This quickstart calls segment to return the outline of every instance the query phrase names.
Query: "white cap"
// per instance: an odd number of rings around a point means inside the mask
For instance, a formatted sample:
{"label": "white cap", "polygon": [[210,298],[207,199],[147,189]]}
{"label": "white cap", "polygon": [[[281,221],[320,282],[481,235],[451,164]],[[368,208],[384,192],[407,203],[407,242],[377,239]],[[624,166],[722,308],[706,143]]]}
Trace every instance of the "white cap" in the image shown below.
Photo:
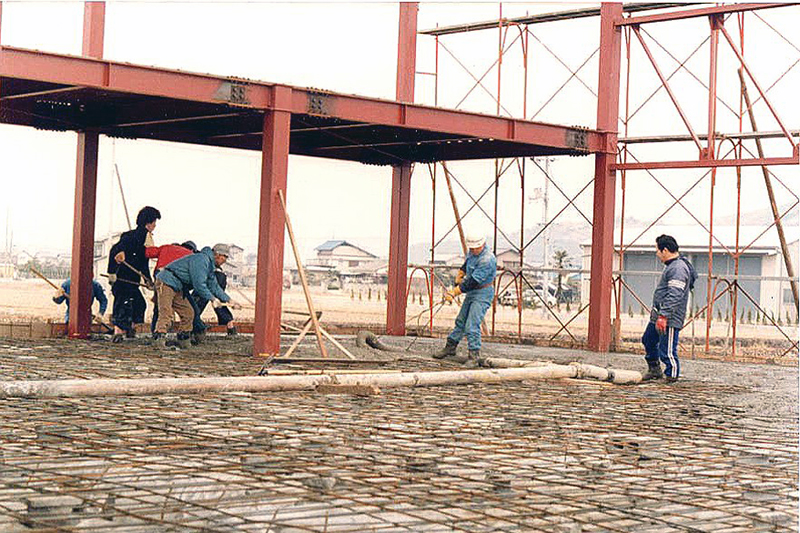
{"label": "white cap", "polygon": [[484,245],[486,241],[485,235],[481,232],[472,229],[465,231],[465,243],[468,249],[478,248]]}

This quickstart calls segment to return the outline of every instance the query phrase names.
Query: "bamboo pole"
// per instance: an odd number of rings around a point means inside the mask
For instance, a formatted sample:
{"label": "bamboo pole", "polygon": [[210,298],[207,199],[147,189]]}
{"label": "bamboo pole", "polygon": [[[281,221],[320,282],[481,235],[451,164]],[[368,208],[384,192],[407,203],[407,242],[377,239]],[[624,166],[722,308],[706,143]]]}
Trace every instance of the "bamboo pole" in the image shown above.
{"label": "bamboo pole", "polygon": [[[795,305],[796,313],[800,308],[800,298],[797,284],[794,280],[795,275],[790,251],[788,249],[781,219],[778,210],[772,185],[768,170],[766,166],[762,165],[762,170],[773,216],[780,243],[788,277],[790,277],[790,285]],[[741,68],[737,70],[740,78],[742,94],[744,98],[750,121],[754,132],[758,131],[754,114]],[[761,139],[757,137],[755,140],[759,158],[764,159],[764,154]]]}
{"label": "bamboo pole", "polygon": [[289,235],[290,241],[297,266],[306,301],[320,349],[323,358],[327,356],[327,350],[324,344],[322,335],[312,299],[311,298],[305,274],[296,244],[294,235],[289,215],[286,206],[282,189],[278,191],[279,198],[284,211],[285,219],[285,224]]}
{"label": "bamboo pole", "polygon": [[217,392],[264,392],[313,390],[320,385],[356,385],[384,387],[410,387],[491,383],[544,379],[578,378],[586,375],[588,365],[574,363],[570,365],[551,365],[532,367],[496,369],[425,372],[358,374],[327,374],[315,376],[259,376],[192,378],[99,379],[86,379],[42,381],[10,381],[0,382],[0,397],[35,397],[39,398],[58,397],[115,396],[212,393]]}

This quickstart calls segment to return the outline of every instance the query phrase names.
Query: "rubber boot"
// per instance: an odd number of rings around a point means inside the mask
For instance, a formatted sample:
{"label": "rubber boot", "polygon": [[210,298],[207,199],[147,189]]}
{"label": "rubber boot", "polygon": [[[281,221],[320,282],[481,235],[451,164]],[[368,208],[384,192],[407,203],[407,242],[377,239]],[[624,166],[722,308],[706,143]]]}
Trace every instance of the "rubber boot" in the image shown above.
{"label": "rubber boot", "polygon": [[470,357],[466,354],[461,353],[463,354],[455,355],[449,359],[458,364],[464,364],[468,362]]}
{"label": "rubber boot", "polygon": [[433,358],[440,359],[447,357],[452,357],[456,355],[456,350],[458,343],[454,342],[448,338],[444,347],[439,351],[433,354]]}
{"label": "rubber boot", "polygon": [[207,331],[203,330],[202,331],[198,331],[191,334],[192,338],[191,339],[191,344],[196,345],[200,344],[205,340],[206,336],[206,332]]}
{"label": "rubber boot", "polygon": [[177,344],[179,348],[183,349],[187,349],[191,347],[191,334],[188,332],[179,332],[177,335]]}
{"label": "rubber boot", "polygon": [[158,348],[166,348],[166,334],[158,332],[154,332],[152,335],[151,345]]}
{"label": "rubber boot", "polygon": [[466,367],[471,368],[476,368],[482,366],[482,359],[480,349],[469,349],[467,360],[463,363]]}
{"label": "rubber boot", "polygon": [[642,381],[648,381],[661,379],[663,377],[663,373],[659,361],[653,362],[648,362],[648,371],[642,376]]}

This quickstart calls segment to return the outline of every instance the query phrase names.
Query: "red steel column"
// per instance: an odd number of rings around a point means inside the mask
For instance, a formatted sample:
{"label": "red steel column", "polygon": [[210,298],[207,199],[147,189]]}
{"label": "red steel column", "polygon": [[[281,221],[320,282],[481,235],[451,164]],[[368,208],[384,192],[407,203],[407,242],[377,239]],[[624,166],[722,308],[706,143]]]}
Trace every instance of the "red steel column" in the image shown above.
{"label": "red steel column", "polygon": [[[411,164],[393,166],[388,277],[388,288],[386,330],[389,335],[405,335],[407,266],[408,262],[408,241]],[[401,2],[399,13],[398,53],[397,66],[396,99],[402,102],[413,102],[416,61],[416,42],[418,3]]]}
{"label": "red steel column", "polygon": [[275,86],[273,109],[266,112],[263,127],[261,192],[258,247],[254,337],[254,356],[280,354],[280,329],[284,244],[284,214],[277,191],[283,190],[285,196],[287,183],[291,112],[291,88]]}
{"label": "red steel column", "polygon": [[[72,338],[86,338],[90,334],[96,200],[99,133],[91,131],[78,132],[73,237],[71,265],[70,316],[67,335]],[[85,2],[82,55],[101,59],[103,53],[103,42],[105,11],[105,2]]]}
{"label": "red steel column", "polygon": [[615,187],[616,175],[612,167],[616,156],[620,82],[621,27],[615,27],[614,22],[622,18],[622,3],[602,3],[601,8],[601,23],[597,123],[597,129],[606,133],[605,152],[596,154],[594,193],[590,295],[590,304],[587,345],[592,351],[608,351],[611,340],[611,305],[613,258],[613,240],[615,205]]}

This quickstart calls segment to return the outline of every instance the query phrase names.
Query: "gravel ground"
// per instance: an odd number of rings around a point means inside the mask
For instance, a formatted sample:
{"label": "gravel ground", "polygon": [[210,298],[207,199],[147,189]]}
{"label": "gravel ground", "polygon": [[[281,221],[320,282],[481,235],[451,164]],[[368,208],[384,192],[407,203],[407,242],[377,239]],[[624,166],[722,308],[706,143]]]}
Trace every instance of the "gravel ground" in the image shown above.
{"label": "gravel ground", "polygon": [[[0,397],[0,531],[292,531],[540,531],[545,532],[798,531],[798,370],[794,367],[685,360],[681,381],[622,386],[587,380],[558,380],[386,389],[371,397],[314,392],[176,394],[153,396],[37,399]],[[0,340],[0,380],[159,377],[254,376],[265,362],[251,356],[252,336],[210,336],[204,344],[185,350],[154,350],[143,337],[114,346],[106,337],[89,340]],[[408,351],[386,352],[356,347],[353,336],[339,337],[361,362],[346,364],[272,364],[270,368],[284,371],[340,367],[381,371],[452,370],[460,366],[428,357],[443,344],[442,340],[383,337],[384,342]],[[486,343],[485,355],[566,363],[575,361],[622,369],[645,370],[642,356]],[[319,357],[313,336],[301,345],[297,357]],[[330,358],[344,357],[331,348]]]}

